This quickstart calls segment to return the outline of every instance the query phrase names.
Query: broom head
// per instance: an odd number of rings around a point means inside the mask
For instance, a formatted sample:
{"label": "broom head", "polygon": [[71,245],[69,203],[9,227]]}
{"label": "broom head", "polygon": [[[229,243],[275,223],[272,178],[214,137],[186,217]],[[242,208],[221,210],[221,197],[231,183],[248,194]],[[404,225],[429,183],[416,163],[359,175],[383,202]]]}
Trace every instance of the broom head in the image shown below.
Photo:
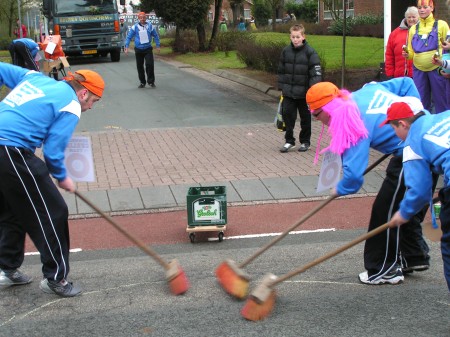
{"label": "broom head", "polygon": [[185,273],[179,264],[177,260],[173,260],[168,263],[169,267],[166,271],[166,277],[169,283],[170,291],[175,295],[179,295],[183,294],[188,290],[190,286],[189,281]]}
{"label": "broom head", "polygon": [[251,293],[244,306],[241,310],[241,314],[245,319],[253,321],[257,321],[265,319],[272,311],[275,305],[276,297],[276,291],[269,287],[271,283],[276,280],[276,276],[272,274],[267,274],[263,279],[260,285],[256,287],[254,291]]}
{"label": "broom head", "polygon": [[248,292],[250,276],[237,266],[237,265],[233,260],[227,259],[218,266],[216,270],[216,275],[219,282],[226,292],[238,299],[243,299],[247,296]]}

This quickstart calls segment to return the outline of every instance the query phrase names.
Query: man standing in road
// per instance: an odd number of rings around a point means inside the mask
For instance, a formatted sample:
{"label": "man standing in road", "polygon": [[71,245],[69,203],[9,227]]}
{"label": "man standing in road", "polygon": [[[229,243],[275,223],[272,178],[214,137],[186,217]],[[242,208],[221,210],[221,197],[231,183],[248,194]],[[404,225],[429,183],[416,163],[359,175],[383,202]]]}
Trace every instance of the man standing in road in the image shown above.
{"label": "man standing in road", "polygon": [[[64,151],[78,123],[82,112],[89,110],[103,96],[104,82],[100,75],[90,70],[80,70],[69,74],[65,81],[57,81],[40,73],[5,63],[0,62],[0,86],[4,85],[12,90],[0,103],[0,286],[11,286],[31,283],[32,278],[19,271],[24,259],[24,245],[27,232],[41,255],[43,278],[40,284],[41,291],[65,297],[72,297],[81,293],[81,289],[67,280],[69,269],[69,247],[68,208],[61,194],[49,175],[56,179],[59,187],[71,192],[75,191],[75,184],[68,175],[64,163]],[[35,155],[35,150],[42,146],[45,162]]]}
{"label": "man standing in road", "polygon": [[[134,46],[137,70],[140,83],[139,88],[144,88],[147,82],[154,89],[155,85],[154,62],[152,42],[152,38],[155,42],[157,51],[160,52],[160,42],[158,34],[155,27],[147,20],[144,12],[140,12],[138,15],[139,22],[134,25],[130,30],[127,36],[125,44],[125,53],[127,54],[131,40],[134,38]],[[144,69],[144,60],[145,62],[145,72]],[[147,76],[147,81],[146,80],[146,74]]]}

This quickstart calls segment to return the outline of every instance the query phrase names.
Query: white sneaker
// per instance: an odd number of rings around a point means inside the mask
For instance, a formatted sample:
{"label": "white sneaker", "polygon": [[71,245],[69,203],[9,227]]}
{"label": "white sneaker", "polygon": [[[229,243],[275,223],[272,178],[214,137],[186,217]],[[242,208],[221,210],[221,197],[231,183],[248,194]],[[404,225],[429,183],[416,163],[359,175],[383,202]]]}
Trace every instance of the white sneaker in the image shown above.
{"label": "white sneaker", "polygon": [[295,145],[288,143],[286,143],[280,150],[280,152],[284,153],[289,151],[291,149],[295,148]]}
{"label": "white sneaker", "polygon": [[359,274],[359,279],[361,283],[372,285],[391,284],[393,285],[402,283],[404,281],[404,277],[401,268],[396,267],[392,269],[387,273],[384,276],[376,278],[373,280],[369,280],[368,277],[368,272],[366,271],[362,273]]}

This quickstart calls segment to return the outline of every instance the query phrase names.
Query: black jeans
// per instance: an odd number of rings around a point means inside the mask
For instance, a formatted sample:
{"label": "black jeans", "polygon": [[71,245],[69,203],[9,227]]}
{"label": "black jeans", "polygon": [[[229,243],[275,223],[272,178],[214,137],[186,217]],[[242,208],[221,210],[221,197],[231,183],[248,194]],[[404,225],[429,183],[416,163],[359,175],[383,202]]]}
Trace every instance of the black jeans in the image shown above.
{"label": "black jeans", "polygon": [[[140,50],[135,47],[136,67],[137,65],[138,76],[141,84],[146,84],[146,83],[150,84],[155,82],[154,65],[154,59],[152,49],[153,48],[149,48],[144,50]],[[145,72],[144,69],[144,61],[145,63]],[[145,80],[147,75],[147,81]]]}
{"label": "black jeans", "polygon": [[10,53],[13,64],[18,66],[32,70],[39,71],[39,68],[30,52],[29,48],[22,42],[18,41],[10,44],[8,48]]}
{"label": "black jeans", "polygon": [[[428,256],[429,248],[423,237],[422,232],[421,224],[426,214],[427,208],[425,208],[411,219],[411,220],[400,227],[400,233],[398,228],[391,228],[367,240],[364,249],[364,263],[369,276],[369,280],[373,280],[384,274],[384,273],[397,264],[405,267],[423,265],[428,265],[430,257]],[[370,231],[388,222],[393,215],[398,209],[400,203],[404,196],[406,188],[404,184],[402,158],[402,156],[395,156],[390,161],[386,170],[386,176],[373,204],[368,230]],[[434,182],[437,183],[437,176]],[[399,253],[402,255],[400,260]]]}
{"label": "black jeans", "polygon": [[295,99],[288,97],[283,97],[283,111],[282,115],[285,122],[286,128],[285,137],[286,143],[291,143],[289,144],[295,145],[294,129],[298,110],[300,117],[300,128],[299,139],[300,143],[302,143],[310,145],[311,131],[311,115],[309,111],[306,103],[306,99]]}

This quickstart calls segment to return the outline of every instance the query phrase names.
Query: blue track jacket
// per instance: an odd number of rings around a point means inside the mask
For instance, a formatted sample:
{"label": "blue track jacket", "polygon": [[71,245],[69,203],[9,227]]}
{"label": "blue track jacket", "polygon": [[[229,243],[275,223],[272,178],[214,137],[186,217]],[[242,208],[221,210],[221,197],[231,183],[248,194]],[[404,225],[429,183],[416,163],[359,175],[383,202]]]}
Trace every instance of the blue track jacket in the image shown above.
{"label": "blue track jacket", "polygon": [[359,108],[362,119],[368,132],[368,137],[359,141],[358,143],[345,151],[342,156],[343,168],[343,177],[335,188],[339,195],[346,195],[355,193],[362,187],[364,180],[363,175],[369,161],[369,154],[371,148],[376,150],[384,154],[395,154],[400,155],[403,148],[402,140],[397,137],[392,128],[380,128],[379,126],[386,118],[386,113],[389,106],[393,102],[398,101],[400,97],[409,96],[420,97],[412,79],[407,77],[404,77],[382,82],[371,82],[351,94],[351,98],[355,101]]}
{"label": "blue track jacket", "polygon": [[43,74],[6,63],[0,62],[0,86],[5,85],[13,90],[0,102],[0,145],[13,146],[28,149],[33,152],[38,148],[42,146],[45,161],[51,175],[60,182],[66,178],[66,169],[64,163],[64,151],[78,123],[81,113],[81,106],[73,89],[66,81],[57,81]]}

